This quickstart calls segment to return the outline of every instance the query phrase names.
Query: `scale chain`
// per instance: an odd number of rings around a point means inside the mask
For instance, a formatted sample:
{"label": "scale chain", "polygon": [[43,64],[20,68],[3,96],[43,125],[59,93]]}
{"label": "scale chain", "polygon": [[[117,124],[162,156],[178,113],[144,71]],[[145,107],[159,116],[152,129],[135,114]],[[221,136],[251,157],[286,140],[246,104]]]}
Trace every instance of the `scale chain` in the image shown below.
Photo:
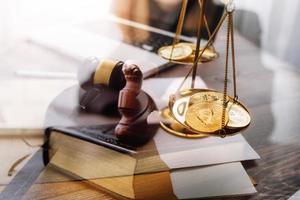
{"label": "scale chain", "polygon": [[[199,19],[197,27],[197,39],[195,55],[193,66],[192,79],[191,88],[194,88],[195,84],[196,72],[197,74],[198,61],[200,57],[199,55],[201,40],[201,27],[203,23],[204,19],[205,11],[206,0],[200,0],[199,3],[200,11],[199,15]],[[202,7],[200,7],[200,2],[202,3]],[[204,52],[204,51],[205,50],[201,51]]]}
{"label": "scale chain", "polygon": [[173,55],[174,48],[175,46],[179,41],[180,40],[179,37],[181,34],[184,20],[186,12],[186,11],[188,0],[183,0],[182,3],[182,7],[181,9],[179,18],[177,28],[176,26],[176,31],[174,40],[173,40],[171,52],[169,60],[169,62],[171,62]]}
{"label": "scale chain", "polygon": [[225,128],[224,130],[225,124],[225,115],[227,106],[227,102],[226,100],[227,96],[228,76],[229,54],[230,48],[229,46],[231,46],[232,66],[233,70],[232,71],[233,75],[234,89],[234,100],[235,102],[238,98],[236,91],[236,77],[235,60],[234,41],[233,34],[234,36],[233,29],[233,17],[232,12],[233,14],[234,9],[233,9],[229,11],[227,7],[226,12],[228,13],[227,26],[227,31],[226,50],[226,57],[225,66],[224,81],[223,100],[222,120],[222,126],[220,132],[219,132],[221,137],[225,137],[226,135]]}
{"label": "scale chain", "polygon": [[[199,56],[197,62],[199,62],[199,60],[204,52],[209,46],[213,41],[213,37],[217,34],[223,23],[227,16],[227,12],[226,11],[220,20],[217,26],[211,35],[211,36],[203,49],[203,51],[201,51]],[[187,79],[190,75],[193,69],[193,67],[191,67],[189,71],[186,76],[185,76],[183,80],[178,88],[175,93],[178,93],[184,84]]]}
{"label": "scale chain", "polygon": [[233,73],[232,71],[233,75],[233,80],[234,88],[233,86],[234,92],[234,100],[237,100],[238,98],[237,94],[236,79],[236,74],[235,57],[234,40],[234,32],[233,28],[234,30],[233,21],[233,16],[232,12],[230,13],[229,14],[230,24],[231,32],[230,30],[231,34],[231,47],[232,61]]}
{"label": "scale chain", "polygon": [[227,20],[227,29],[226,46],[226,55],[225,66],[224,81],[223,96],[222,121],[220,133],[221,138],[226,136],[226,132],[224,135],[223,133],[225,125],[225,116],[227,104],[226,102],[227,94],[228,75],[228,71],[229,55],[230,36],[231,29],[230,24],[230,17],[231,13],[227,13],[229,14]]}
{"label": "scale chain", "polygon": [[[210,38],[212,34],[207,21],[206,15],[204,15],[204,23],[208,36],[208,38]],[[215,48],[213,43],[212,42],[211,46],[213,50],[214,52],[215,50]],[[201,0],[198,0],[198,2],[200,6],[201,9],[202,5]]]}

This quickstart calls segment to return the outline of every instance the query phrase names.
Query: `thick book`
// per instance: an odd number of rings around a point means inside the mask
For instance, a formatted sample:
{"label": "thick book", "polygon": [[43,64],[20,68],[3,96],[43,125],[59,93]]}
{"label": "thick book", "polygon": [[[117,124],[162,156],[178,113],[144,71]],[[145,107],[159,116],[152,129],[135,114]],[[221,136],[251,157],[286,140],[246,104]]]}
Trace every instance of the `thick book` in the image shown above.
{"label": "thick book", "polygon": [[[68,182],[68,187],[72,187],[72,184],[77,184],[76,189],[80,188],[80,183],[84,189],[87,184],[91,186],[89,190],[97,189],[110,195],[118,197],[118,199],[123,199],[122,196],[126,199],[155,199],[159,200],[172,199],[190,199],[207,197],[230,196],[252,194],[256,192],[246,172],[240,162],[229,163],[202,167],[197,167],[143,174],[127,176],[122,176],[107,178],[90,179],[86,180],[67,171],[57,170],[54,161],[50,161],[50,165],[47,166],[31,189],[28,193],[28,198],[24,199],[35,199],[38,195],[37,191],[49,188],[56,188],[56,194],[58,195],[63,193],[65,196],[65,190],[61,189],[61,186]],[[87,197],[90,195],[88,191],[83,193]]]}
{"label": "thick book", "polygon": [[127,145],[118,140],[113,133],[115,124],[110,124],[108,125],[82,127],[54,127],[46,129],[46,142],[44,148],[44,163],[47,164],[51,159],[51,164],[63,170],[69,171],[86,179],[91,179],[108,177],[125,176],[153,172],[166,171],[170,169],[167,166],[160,158],[159,154],[153,141],[148,142],[147,144],[139,148]]}
{"label": "thick book", "polygon": [[210,137],[198,139],[190,139],[177,137],[166,132],[159,128],[153,139],[143,146],[138,148],[121,143],[113,134],[115,124],[106,125],[73,127],[54,127],[46,129],[46,141],[44,149],[44,160],[47,165],[50,159],[55,161],[57,167],[66,168],[70,168],[75,172],[87,171],[86,178],[110,177],[163,171],[171,169],[176,169],[217,164],[247,160],[259,159],[258,155],[245,140],[242,135],[237,135],[229,137],[223,138]]}

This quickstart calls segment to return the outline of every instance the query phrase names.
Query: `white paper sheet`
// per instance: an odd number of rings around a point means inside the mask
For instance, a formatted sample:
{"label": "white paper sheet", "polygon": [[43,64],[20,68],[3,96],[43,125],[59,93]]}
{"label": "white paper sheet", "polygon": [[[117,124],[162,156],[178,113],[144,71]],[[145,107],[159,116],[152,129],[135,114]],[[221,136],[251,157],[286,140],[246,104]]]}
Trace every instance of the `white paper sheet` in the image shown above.
{"label": "white paper sheet", "polygon": [[189,199],[205,197],[210,197],[230,195],[234,195],[251,194],[257,192],[250,180],[246,172],[239,161],[235,163],[230,163],[205,167],[199,167],[192,169],[185,169],[177,170],[171,173],[171,178],[174,194],[180,199]]}
{"label": "white paper sheet", "polygon": [[237,135],[224,138],[212,137],[203,138],[195,139],[188,139],[175,136],[168,133],[162,129],[160,129],[154,138],[155,143],[158,151],[162,160],[166,163],[168,167],[172,169],[177,168],[181,168],[195,166],[200,166],[216,164],[239,161],[248,160],[259,159],[259,156],[247,142],[242,135]]}
{"label": "white paper sheet", "polygon": [[300,191],[299,189],[296,193],[291,196],[288,200],[300,200]]}

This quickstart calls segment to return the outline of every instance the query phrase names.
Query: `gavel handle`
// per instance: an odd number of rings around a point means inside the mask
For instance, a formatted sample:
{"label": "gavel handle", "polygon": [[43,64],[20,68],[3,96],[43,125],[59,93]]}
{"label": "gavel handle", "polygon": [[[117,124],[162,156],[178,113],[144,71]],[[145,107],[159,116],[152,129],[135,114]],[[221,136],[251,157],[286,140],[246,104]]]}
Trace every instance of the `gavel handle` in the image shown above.
{"label": "gavel handle", "polygon": [[[128,107],[119,107],[119,111],[122,115],[122,117],[115,129],[115,134],[123,143],[132,145],[137,146],[144,144],[152,138],[158,129],[159,125],[155,124],[156,125],[151,125],[147,123],[147,118],[150,113],[157,108],[152,98],[143,91],[141,91],[138,96],[135,97],[137,101],[140,109],[136,110],[128,109]],[[119,106],[125,106],[129,104],[124,104],[120,103]]]}
{"label": "gavel handle", "polygon": [[[132,93],[125,93],[127,92],[121,93],[120,91],[118,110],[119,108],[119,111],[122,116],[120,123],[129,126],[133,125],[140,117],[147,109],[149,105],[149,96],[143,91],[141,91],[137,96],[133,95],[131,97]],[[129,100],[130,98],[131,102],[122,102],[122,100]]]}
{"label": "gavel handle", "polygon": [[120,91],[119,95],[118,108],[121,109],[125,109],[132,110],[134,112],[136,110],[138,111],[140,108],[139,103],[137,99],[138,94],[135,92],[129,89],[124,89]]}

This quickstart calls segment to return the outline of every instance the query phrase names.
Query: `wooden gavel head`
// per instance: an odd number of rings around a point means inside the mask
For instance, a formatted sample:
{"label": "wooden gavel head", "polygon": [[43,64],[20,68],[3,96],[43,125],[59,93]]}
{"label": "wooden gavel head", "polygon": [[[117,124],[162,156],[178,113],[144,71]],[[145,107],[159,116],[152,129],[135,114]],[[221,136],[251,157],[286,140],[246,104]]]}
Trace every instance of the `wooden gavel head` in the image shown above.
{"label": "wooden gavel head", "polygon": [[119,115],[117,107],[119,91],[125,86],[126,82],[122,68],[124,62],[116,60],[108,59],[99,59],[95,57],[90,58],[86,59],[84,63],[80,66],[78,70],[77,77],[80,87],[79,94],[79,103],[81,110],[91,113],[95,113],[105,115]]}
{"label": "wooden gavel head", "polygon": [[120,91],[119,95],[118,108],[121,115],[121,119],[116,127],[115,131],[115,135],[122,141],[129,144],[138,146],[146,142],[151,139],[157,130],[158,125],[149,125],[147,122],[147,117],[152,111],[156,109],[156,106],[152,98],[141,89],[142,85],[143,76],[141,71],[137,65],[124,63],[123,68],[123,72],[126,80],[126,84],[124,88]]}

